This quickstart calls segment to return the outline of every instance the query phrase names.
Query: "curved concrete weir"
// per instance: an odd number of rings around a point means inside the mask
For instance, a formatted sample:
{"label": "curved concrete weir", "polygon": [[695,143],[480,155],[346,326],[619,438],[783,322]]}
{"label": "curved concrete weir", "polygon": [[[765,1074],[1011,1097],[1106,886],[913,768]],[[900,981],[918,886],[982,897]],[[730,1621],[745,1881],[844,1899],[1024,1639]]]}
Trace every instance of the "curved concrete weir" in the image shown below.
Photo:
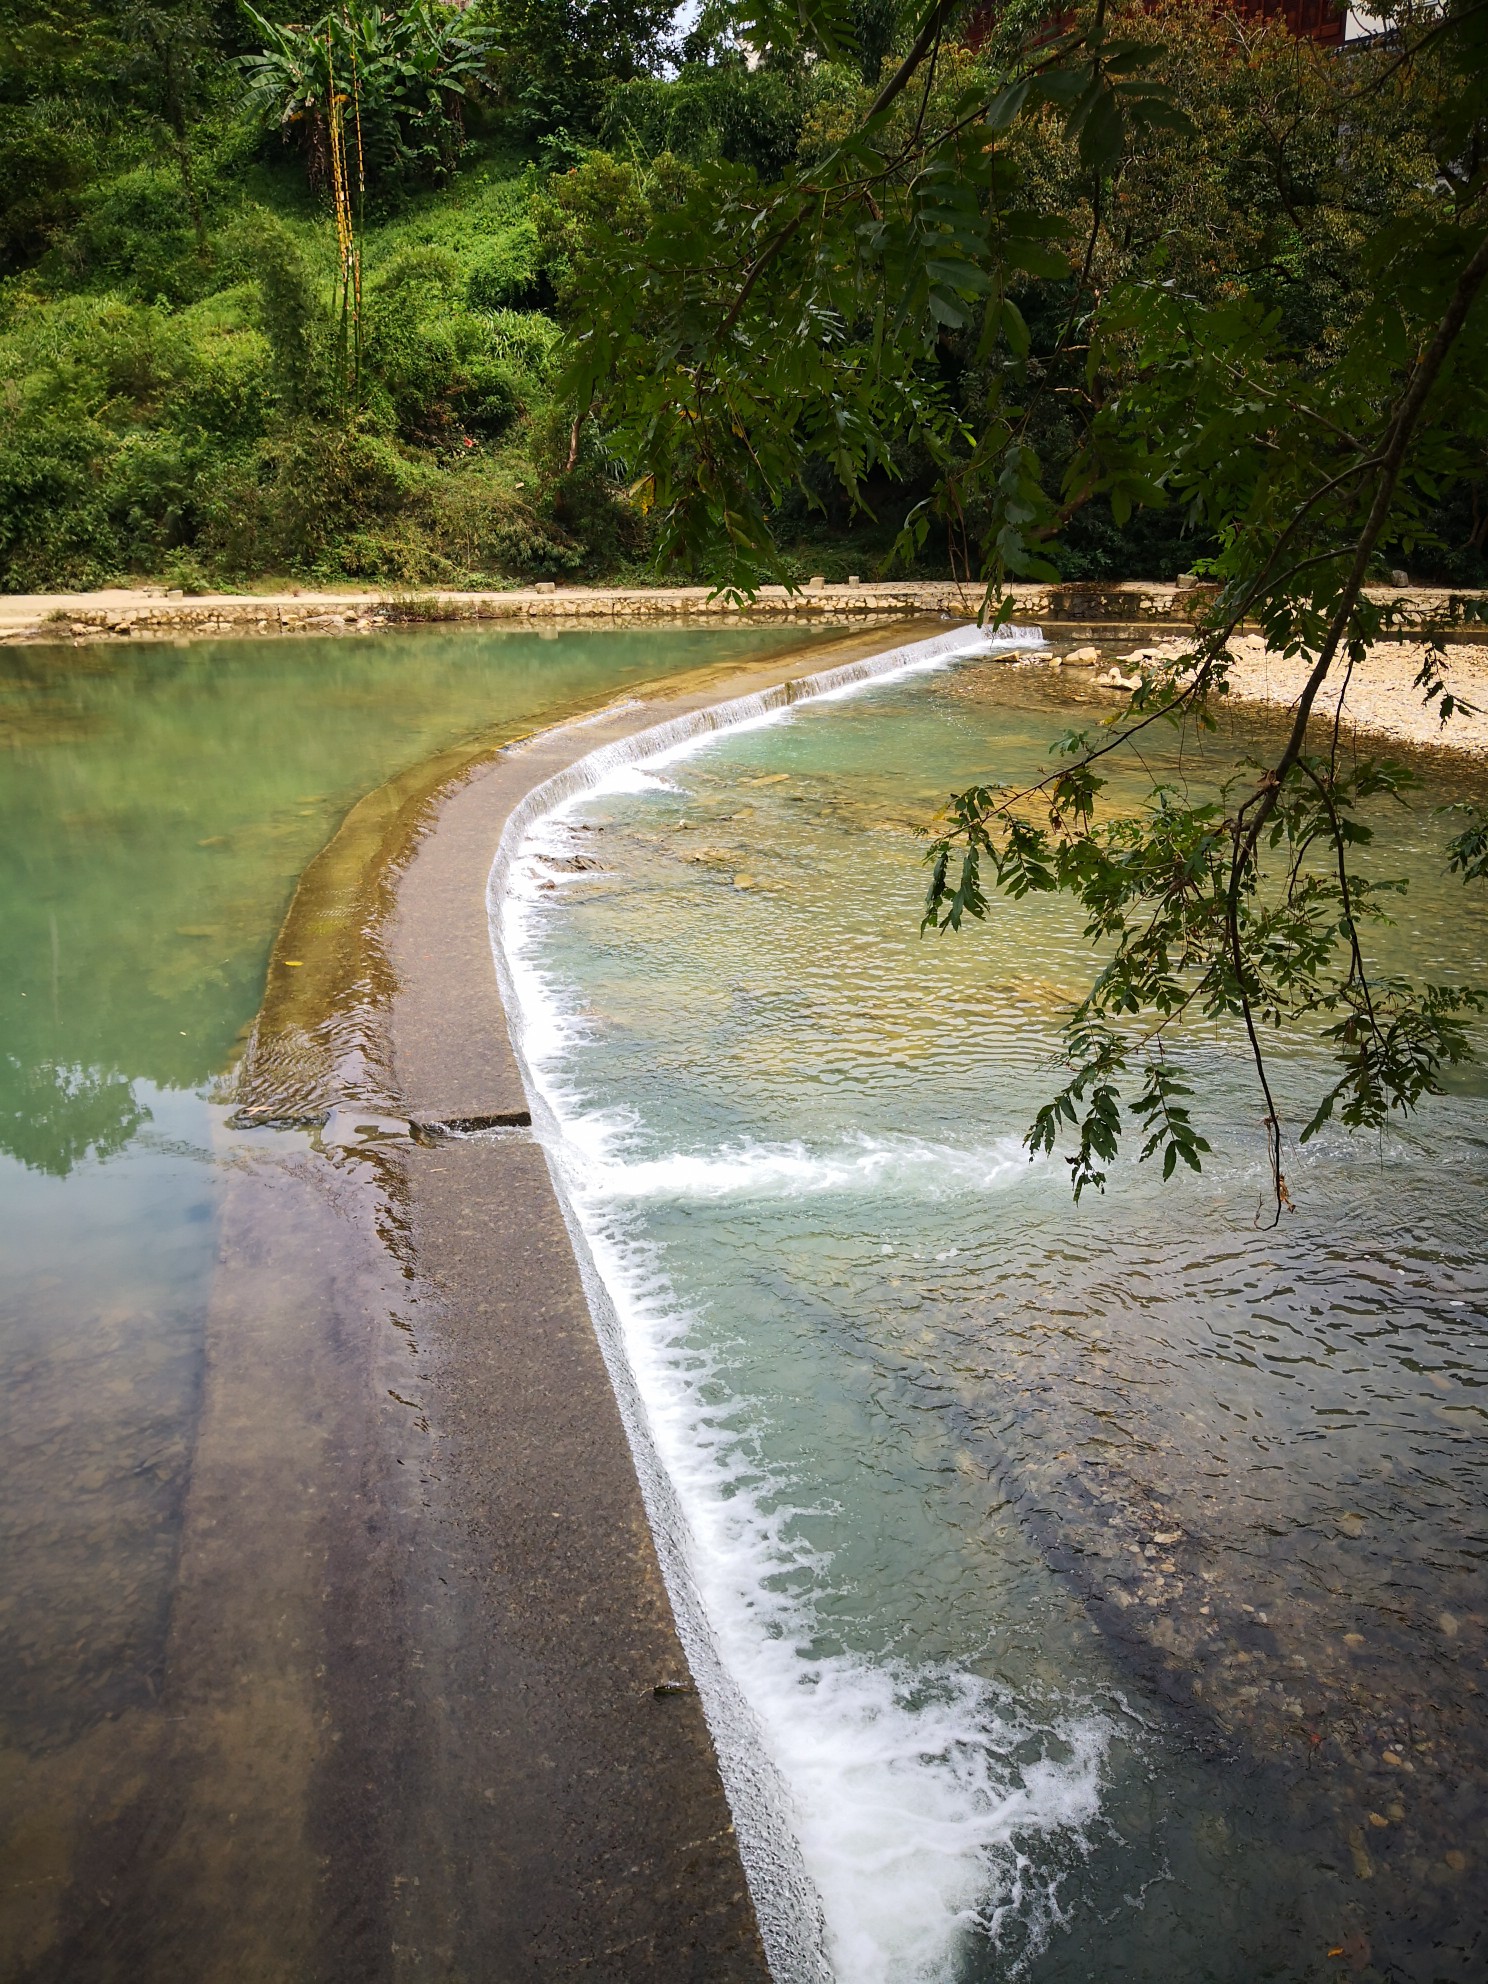
{"label": "curved concrete weir", "polygon": [[[487,902],[494,853],[615,754],[642,756],[679,737],[980,641],[965,628],[923,640],[924,621],[811,647],[813,675],[792,680],[790,659],[706,670],[440,774],[435,796],[393,794],[364,830],[379,875],[356,893],[355,932],[331,932],[310,875],[281,939],[308,961],[315,938],[343,944],[354,1000],[321,1024],[296,995],[266,1004],[238,1085],[239,1113],[225,1131],[270,1160],[240,1167],[230,1193],[211,1328],[209,1396],[186,1529],[172,1659],[182,1677],[154,1804],[171,1806],[121,1936],[159,1969],[224,1983],[294,1974],[319,1980],[653,1978],[713,1984],[811,1974],[809,1897],[697,1617],[637,1406],[596,1311],[549,1171],[493,964]],[[743,1870],[729,1802],[746,1830],[746,1861],[768,1934],[769,1960]],[[332,858],[325,888],[347,886]]]}
{"label": "curved concrete weir", "polygon": [[[796,1848],[788,1793],[771,1765],[748,1708],[718,1654],[708,1618],[689,1574],[689,1543],[684,1519],[650,1434],[643,1397],[627,1361],[622,1334],[603,1280],[590,1255],[583,1227],[564,1192],[561,1166],[553,1165],[553,1186],[563,1208],[599,1342],[624,1422],[674,1614],[717,1748],[772,1974],[783,1984],[814,1984],[829,1977],[820,1907]],[[610,717],[588,728],[588,749],[573,758],[574,729],[539,741],[541,756],[552,768],[507,812],[486,888],[491,940],[511,1044],[539,1141],[548,1141],[555,1127],[524,1056],[525,1014],[503,939],[503,911],[530,827],[628,765],[651,761],[727,729],[760,721],[799,702],[849,691],[860,684],[996,649],[1015,651],[1039,644],[1037,632],[1019,629],[992,638],[965,627],[868,654],[830,657],[836,663],[802,678],[735,687],[701,706],[693,699]],[[498,1116],[505,1094],[488,1089],[476,1120]]]}

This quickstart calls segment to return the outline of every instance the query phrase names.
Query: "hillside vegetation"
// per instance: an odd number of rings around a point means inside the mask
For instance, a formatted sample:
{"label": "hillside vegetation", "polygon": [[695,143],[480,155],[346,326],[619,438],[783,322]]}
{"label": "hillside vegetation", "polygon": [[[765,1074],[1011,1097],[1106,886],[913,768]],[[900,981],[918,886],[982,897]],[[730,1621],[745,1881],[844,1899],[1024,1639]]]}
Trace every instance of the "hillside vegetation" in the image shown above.
{"label": "hillside vegetation", "polygon": [[[809,161],[860,113],[885,58],[907,31],[882,0],[863,0],[853,61],[770,61],[751,71],[736,48],[699,30],[678,47],[664,9],[483,0],[465,8],[349,0],[308,33],[288,25],[288,10],[185,0],[0,0],[0,587],[13,591],[101,585],[136,575],[191,588],[272,581],[490,585],[543,577],[640,577],[652,568],[653,516],[622,445],[563,385],[564,327],[616,238],[639,238],[715,167],[765,184]],[[1187,5],[1141,14],[1135,31],[1165,40],[1164,72],[1195,120],[1196,137],[1153,144],[1127,168],[1098,259],[1217,293],[1242,276],[1319,352],[1348,334],[1356,217],[1410,211],[1420,173],[1408,116],[1354,112],[1348,157],[1340,151],[1337,59]],[[912,437],[867,475],[855,507],[826,463],[781,493],[772,520],[785,575],[880,570],[935,467]],[[1214,547],[1177,507],[1138,508],[1119,522],[1101,498],[1065,518],[1064,574],[1171,576]],[[1067,221],[1071,306],[1091,215],[1074,157],[1051,124],[1040,140],[1039,199]],[[924,390],[975,419],[982,356],[973,336],[948,323]],[[1475,580],[1482,564],[1475,497],[1458,496],[1419,575]],[[933,86],[944,95],[998,64],[997,42],[948,49]],[[1069,343],[1047,299],[1028,319],[1033,349]],[[946,571],[956,548],[931,534],[911,551],[918,570]],[[1059,460],[1059,397],[1050,396],[1044,453]]]}

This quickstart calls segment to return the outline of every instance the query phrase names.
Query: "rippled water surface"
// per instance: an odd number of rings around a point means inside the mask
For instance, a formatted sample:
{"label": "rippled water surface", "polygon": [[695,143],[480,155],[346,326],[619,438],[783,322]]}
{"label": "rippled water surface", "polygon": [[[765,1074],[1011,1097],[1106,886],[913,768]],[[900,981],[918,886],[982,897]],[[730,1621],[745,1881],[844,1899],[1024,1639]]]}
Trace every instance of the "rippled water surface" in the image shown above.
{"label": "rippled water surface", "polygon": [[[571,805],[529,838],[504,931],[524,1001],[528,1055],[556,1113],[555,1154],[619,1315],[656,1444],[688,1518],[690,1563],[725,1664],[750,1710],[822,1910],[775,1943],[784,1971],[862,1984],[918,1979],[1480,1979],[1488,1974],[1488,1716],[1485,1712],[1485,1131],[1484,1082],[1471,1074],[1409,1124],[1369,1141],[1329,1133],[1288,1158],[1296,1211],[1270,1227],[1259,1107],[1235,1041],[1211,1035],[1193,1048],[1209,1163],[1164,1189],[1151,1167],[1119,1166],[1106,1193],[1073,1206],[1062,1164],[1028,1164],[1019,1138],[1047,1093],[1060,1010],[1089,970],[1076,917],[1054,903],[1008,904],[960,939],[917,937],[923,875],[912,830],[958,783],[1020,777],[1099,692],[1040,667],[981,662],[858,694],[716,742]],[[1440,981],[1488,970],[1484,900],[1441,877],[1442,802],[1481,791],[1481,774],[1435,763],[1415,808],[1388,821],[1383,867],[1414,882],[1384,951]],[[1295,1113],[1322,1067],[1307,1041],[1279,1041],[1278,1079]],[[1239,718],[1217,755],[1256,740]]]}

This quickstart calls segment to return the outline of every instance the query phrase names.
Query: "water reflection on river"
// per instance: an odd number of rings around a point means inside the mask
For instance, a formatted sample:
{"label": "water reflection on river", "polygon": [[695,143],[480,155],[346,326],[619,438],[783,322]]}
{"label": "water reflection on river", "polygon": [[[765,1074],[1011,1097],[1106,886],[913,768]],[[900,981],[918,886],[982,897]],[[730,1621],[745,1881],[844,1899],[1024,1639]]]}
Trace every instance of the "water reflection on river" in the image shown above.
{"label": "water reflection on river", "polygon": [[[345,818],[374,787],[455,761],[672,672],[802,645],[803,630],[652,627],[564,632],[425,629],[370,638],[0,648],[0,1453],[0,1979],[365,1979],[387,1973],[392,1938],[378,1910],[346,1902],[375,1889],[371,1832],[390,1818],[385,1718],[365,1692],[364,1594],[402,1589],[367,1577],[378,1533],[365,1508],[378,1416],[407,1409],[366,1379],[360,1352],[406,1359],[403,1266],[378,1236],[385,1195],[374,1152],[349,1153],[300,1130],[234,1128],[229,1075],[262,998],[271,945],[306,864],[339,831],[329,883],[360,880],[390,822],[372,804]],[[308,904],[305,951],[282,965],[318,1018],[358,973],[355,889]],[[311,1782],[334,1746],[357,1794],[333,1811]],[[348,1532],[363,1552],[335,1560]]]}
{"label": "water reflection on river", "polygon": [[[842,1984],[923,1977],[1077,1979],[1480,1979],[1488,1974],[1488,1747],[1484,1468],[1488,1374],[1484,1084],[1470,1074],[1412,1123],[1368,1143],[1324,1135],[1288,1161],[1297,1211],[1269,1227],[1259,1111],[1233,1041],[1198,1042],[1200,1109],[1215,1151],[1202,1178],[1172,1184],[1123,1165],[1105,1195],[1072,1206],[1061,1165],[1027,1166],[1017,1140],[1049,1083],[1058,1012],[1087,969],[1077,921],[1061,904],[1000,905],[988,930],[921,943],[913,824],[959,782],[1021,776],[1093,692],[1043,669],[983,664],[796,715],[678,762],[647,788],[589,800],[533,841],[521,941],[531,1004],[569,1017],[533,1043],[561,1120],[560,1160],[624,1319],[657,1433],[700,1541],[695,1571],[732,1667],[787,1781]],[[1384,953],[1439,981],[1488,971],[1485,902],[1441,875],[1442,801],[1483,791],[1480,771],[1434,764],[1424,798],[1390,821],[1383,866],[1414,884]],[[1319,1060],[1305,1042],[1281,1041],[1280,1083],[1293,1109],[1318,1088]],[[1236,719],[1221,753],[1263,721]]]}

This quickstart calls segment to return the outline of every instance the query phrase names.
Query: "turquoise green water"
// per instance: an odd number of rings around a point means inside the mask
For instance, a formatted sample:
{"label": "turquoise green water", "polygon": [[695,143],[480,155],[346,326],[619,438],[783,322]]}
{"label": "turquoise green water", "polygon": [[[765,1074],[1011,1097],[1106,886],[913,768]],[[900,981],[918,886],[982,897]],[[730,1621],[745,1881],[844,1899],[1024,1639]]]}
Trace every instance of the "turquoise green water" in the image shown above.
{"label": "turquoise green water", "polygon": [[212,1153],[216,1090],[259,1003],[268,953],[300,872],[364,793],[456,743],[516,734],[663,673],[801,644],[799,630],[763,634],[651,629],[558,635],[430,630],[362,639],[14,648],[0,651],[0,1438],[8,1482],[0,1511],[0,1758],[43,1753],[157,1689],[202,1375],[202,1315],[213,1270],[219,1165]]}
{"label": "turquoise green water", "polygon": [[138,1130],[138,1083],[192,1091],[221,1073],[259,1002],[269,947],[301,871],[352,804],[371,788],[462,740],[517,732],[657,674],[801,644],[801,632],[606,631],[556,636],[440,630],[360,639],[14,648],[0,652],[0,1003],[3,1007],[0,1146],[32,1168],[61,1175],[86,1154],[122,1147]]}
{"label": "turquoise green water", "polygon": [[[1019,1137],[1050,1087],[1059,1011],[1089,970],[1076,919],[1059,903],[1006,904],[960,940],[917,938],[923,875],[911,831],[958,783],[1022,777],[1095,694],[1044,669],[983,663],[868,691],[714,743],[572,805],[531,835],[507,924],[534,1067],[555,1114],[554,1150],[614,1303],[657,1446],[690,1530],[690,1566],[725,1669],[748,1706],[826,1923],[820,1951],[808,1910],[777,1937],[780,1975],[861,1984],[1299,1979],[1480,1980],[1488,1970],[1488,1584],[1487,1108],[1480,1075],[1379,1140],[1324,1136],[1288,1161],[1298,1211],[1269,1228],[1261,1115],[1240,1042],[1210,1033],[1193,1048],[1203,1127],[1216,1148],[1203,1176],[1162,1188],[1151,1167],[1119,1166],[1105,1195],[1072,1206],[1062,1165],[1028,1165]],[[1488,907],[1441,874],[1442,802],[1482,792],[1483,774],[1433,764],[1422,801],[1387,821],[1384,862],[1414,886],[1384,951],[1436,980],[1488,976]],[[1322,1069],[1308,1041],[1277,1040],[1277,1076],[1295,1122]],[[1266,724],[1237,717],[1213,753],[1224,762]]]}

